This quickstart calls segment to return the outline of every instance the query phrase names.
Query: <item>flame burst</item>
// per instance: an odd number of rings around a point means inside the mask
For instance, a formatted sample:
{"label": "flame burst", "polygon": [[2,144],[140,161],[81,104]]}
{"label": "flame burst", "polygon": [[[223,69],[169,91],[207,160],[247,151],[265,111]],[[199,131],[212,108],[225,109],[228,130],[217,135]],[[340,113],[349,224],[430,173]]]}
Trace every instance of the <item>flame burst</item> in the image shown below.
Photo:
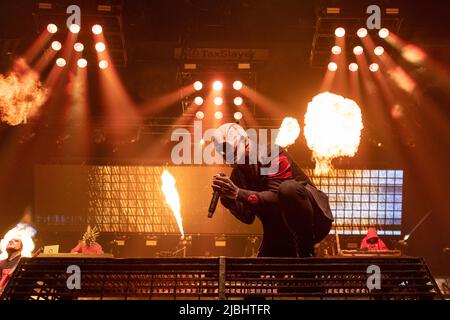
{"label": "flame burst", "polygon": [[13,239],[21,239],[23,246],[21,255],[24,257],[31,257],[35,247],[35,245],[32,239],[36,233],[35,229],[29,225],[24,223],[18,223],[17,226],[8,231],[0,242],[0,248],[1,252],[0,256],[0,260],[6,259],[8,255],[7,256],[6,248],[9,241]]}
{"label": "flame burst", "polygon": [[298,122],[295,118],[289,117],[287,117],[283,119],[283,120],[277,136],[275,142],[279,147],[285,148],[293,144],[294,144],[300,133],[300,127]]}
{"label": "flame burst", "polygon": [[19,59],[14,66],[15,70],[6,76],[0,75],[0,120],[12,126],[18,125],[22,123],[26,123],[28,118],[35,114],[38,109],[45,103],[48,94],[46,89],[42,85],[36,72],[29,69],[23,59]]}
{"label": "flame burst", "polygon": [[332,169],[331,160],[336,157],[347,156],[351,157],[355,155],[359,147],[361,131],[363,127],[361,112],[360,108],[355,101],[327,92],[316,95],[309,104],[305,116],[305,125],[304,132],[308,146],[313,152],[313,157],[316,162],[315,174],[319,175],[328,173]]}
{"label": "flame burst", "polygon": [[182,223],[181,210],[180,197],[175,185],[176,181],[174,177],[165,169],[161,175],[162,183],[161,189],[165,197],[166,203],[171,209],[176,219],[180,233],[184,239],[184,232]]}

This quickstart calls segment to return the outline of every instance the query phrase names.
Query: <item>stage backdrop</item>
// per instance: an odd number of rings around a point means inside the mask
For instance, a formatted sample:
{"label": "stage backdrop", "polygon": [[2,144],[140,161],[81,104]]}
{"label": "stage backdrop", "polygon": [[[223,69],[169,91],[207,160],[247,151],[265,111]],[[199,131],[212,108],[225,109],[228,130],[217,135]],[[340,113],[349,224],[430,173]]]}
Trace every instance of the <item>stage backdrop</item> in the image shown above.
{"label": "stage backdrop", "polygon": [[[35,171],[35,203],[36,223],[40,231],[82,231],[88,223],[98,226],[101,232],[175,234],[179,232],[176,221],[161,192],[161,175],[164,169],[168,170],[175,178],[181,202],[181,212],[185,234],[260,234],[262,230],[258,220],[252,225],[243,224],[236,219],[220,205],[212,219],[207,219],[207,212],[212,192],[210,185],[212,176],[219,172],[231,173],[229,167],[196,166],[97,166],[75,165],[37,165]],[[402,170],[335,170],[326,176],[314,176],[311,169],[306,170],[318,187],[329,195],[331,207],[335,216],[334,230],[342,234],[364,234],[369,226],[375,226],[380,230],[380,234],[397,235],[401,233],[403,175]]]}

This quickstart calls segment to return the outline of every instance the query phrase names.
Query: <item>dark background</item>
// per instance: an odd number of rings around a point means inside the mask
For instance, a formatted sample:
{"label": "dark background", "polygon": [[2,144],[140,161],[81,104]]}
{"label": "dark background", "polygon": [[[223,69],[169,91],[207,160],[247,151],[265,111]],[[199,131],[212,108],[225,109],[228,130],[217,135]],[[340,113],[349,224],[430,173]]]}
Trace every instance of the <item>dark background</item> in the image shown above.
{"label": "dark background", "polygon": [[[245,0],[240,1],[208,0],[189,0],[155,1],[134,0],[125,2],[123,18],[128,64],[118,70],[128,93],[137,104],[177,89],[176,66],[172,49],[184,44],[190,46],[266,48],[270,51],[270,59],[258,68],[257,91],[280,104],[279,118],[289,115],[302,120],[308,102],[317,92],[326,70],[309,67],[309,59],[315,20],[315,10],[320,4],[351,5],[358,11],[354,1]],[[449,273],[449,259],[442,250],[450,245],[450,208],[448,204],[449,178],[449,130],[439,132],[425,115],[430,112],[428,104],[413,104],[405,106],[414,116],[415,121],[398,123],[391,119],[383,124],[370,117],[369,100],[361,104],[365,126],[358,155],[350,159],[337,159],[334,163],[337,168],[403,168],[406,174],[405,182],[404,231],[408,232],[429,210],[434,211],[429,219],[419,228],[410,241],[409,254],[424,256],[436,273]],[[167,155],[153,156],[142,151],[155,144],[164,144],[163,138],[143,135],[139,141],[127,144],[108,141],[98,144],[92,143],[92,157],[83,157],[71,146],[77,141],[63,138],[54,128],[54,122],[47,120],[38,126],[30,124],[13,127],[0,124],[0,230],[4,231],[17,223],[27,205],[33,204],[33,170],[36,163],[74,163],[163,164],[168,161]],[[447,1],[358,1],[358,5],[364,13],[365,5],[378,3],[382,7],[399,5],[404,20],[399,33],[400,37],[421,47],[439,64],[441,71],[448,73],[450,45],[449,31],[450,17]],[[18,39],[18,46],[12,51],[0,48],[0,72],[6,73],[15,57],[26,50],[39,33],[32,17],[36,1],[1,1],[0,6],[0,38],[3,44],[8,39]],[[414,70],[410,72],[426,96],[440,113],[444,121],[449,122],[449,88],[430,73]],[[302,167],[312,167],[311,154],[302,136],[290,151]],[[91,114],[101,117],[101,107],[98,103],[95,81],[90,81]],[[178,102],[155,116],[174,116],[182,111]],[[400,126],[407,126],[414,134],[405,138],[394,129]],[[428,160],[418,165],[413,163],[418,154],[425,154]],[[92,5],[92,1],[70,1],[82,5]],[[386,126],[394,130],[383,130]],[[62,6],[66,1],[58,1]]]}

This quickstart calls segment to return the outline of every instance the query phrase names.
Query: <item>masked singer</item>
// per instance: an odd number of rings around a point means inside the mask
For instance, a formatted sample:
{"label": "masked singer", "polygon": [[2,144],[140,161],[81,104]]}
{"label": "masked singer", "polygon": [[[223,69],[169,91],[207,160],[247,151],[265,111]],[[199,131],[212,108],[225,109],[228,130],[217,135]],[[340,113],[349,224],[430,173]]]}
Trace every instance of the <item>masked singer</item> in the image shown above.
{"label": "masked singer", "polygon": [[[328,201],[328,197],[314,185],[308,177],[296,164],[285,150],[281,148],[275,148],[276,154],[271,154],[269,164],[262,163],[258,155],[257,161],[251,161],[251,153],[256,151],[245,130],[240,126],[234,123],[227,123],[217,129],[214,136],[214,144],[216,151],[224,157],[229,164],[231,158],[233,169],[230,177],[223,174],[218,174],[213,177],[212,189],[220,196],[221,203],[238,219],[244,223],[252,224],[257,216],[263,224],[263,240],[259,249],[258,257],[314,257],[314,244],[319,243],[330,232],[333,216]],[[276,169],[266,171],[269,166]]]}

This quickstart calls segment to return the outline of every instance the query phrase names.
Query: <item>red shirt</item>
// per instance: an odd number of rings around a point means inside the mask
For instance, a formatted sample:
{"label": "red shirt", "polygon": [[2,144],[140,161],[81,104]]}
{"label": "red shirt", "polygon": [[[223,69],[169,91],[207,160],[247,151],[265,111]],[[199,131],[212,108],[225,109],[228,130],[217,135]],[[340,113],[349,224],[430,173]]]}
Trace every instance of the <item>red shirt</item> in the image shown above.
{"label": "red shirt", "polygon": [[94,243],[89,246],[82,242],[79,242],[77,246],[71,250],[71,253],[93,254],[102,254],[104,253],[101,246],[99,244],[95,243]]}

